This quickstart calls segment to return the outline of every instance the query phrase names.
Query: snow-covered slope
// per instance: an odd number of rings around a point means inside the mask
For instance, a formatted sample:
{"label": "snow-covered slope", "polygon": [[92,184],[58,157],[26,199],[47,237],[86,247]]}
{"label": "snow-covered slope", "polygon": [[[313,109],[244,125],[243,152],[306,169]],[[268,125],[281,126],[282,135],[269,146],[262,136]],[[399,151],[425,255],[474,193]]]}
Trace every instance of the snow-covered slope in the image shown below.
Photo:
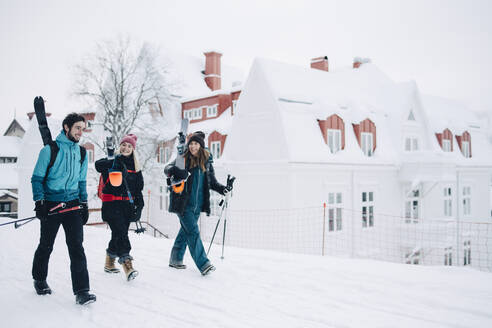
{"label": "snow-covered slope", "polygon": [[2,278],[0,282],[0,310],[3,327],[249,327],[492,327],[492,274],[464,268],[414,266],[373,261],[288,254],[257,250],[225,248],[225,260],[220,260],[220,245],[213,245],[211,258],[218,270],[206,278],[200,275],[188,255],[185,259],[188,269],[179,271],[168,267],[167,263],[172,241],[131,234],[135,268],[141,272],[137,279],[129,283],[124,280],[123,275],[110,275],[103,272],[104,254],[111,231],[101,228],[85,227],[85,244],[92,291],[97,294],[97,302],[86,307],[75,305],[71,289],[68,255],[61,228],[51,257],[48,281],[55,294],[38,297],[33,290],[30,272],[33,254],[39,237],[39,222],[35,221],[16,231],[10,226],[0,228],[0,258]]}

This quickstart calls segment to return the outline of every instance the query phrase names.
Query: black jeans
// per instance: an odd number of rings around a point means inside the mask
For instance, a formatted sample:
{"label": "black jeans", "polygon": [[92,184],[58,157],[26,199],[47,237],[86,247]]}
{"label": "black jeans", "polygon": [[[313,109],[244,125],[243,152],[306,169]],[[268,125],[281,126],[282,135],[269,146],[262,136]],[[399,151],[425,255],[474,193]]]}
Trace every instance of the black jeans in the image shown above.
{"label": "black jeans", "polygon": [[79,209],[78,210],[68,212],[51,216],[46,221],[42,221],[40,227],[40,241],[34,256],[32,272],[33,279],[38,280],[46,280],[48,272],[48,265],[51,252],[52,252],[55,239],[61,224],[65,232],[66,242],[69,251],[72,286],[74,294],[84,291],[89,291],[90,287],[85,253],[82,245],[83,241],[83,224]]}
{"label": "black jeans", "polygon": [[106,251],[109,256],[113,258],[119,257],[119,263],[123,263],[126,259],[131,258],[129,254],[131,249],[131,245],[128,237],[129,221],[126,217],[120,217],[118,218],[106,218],[105,220],[110,227],[111,231],[111,239],[109,243]]}

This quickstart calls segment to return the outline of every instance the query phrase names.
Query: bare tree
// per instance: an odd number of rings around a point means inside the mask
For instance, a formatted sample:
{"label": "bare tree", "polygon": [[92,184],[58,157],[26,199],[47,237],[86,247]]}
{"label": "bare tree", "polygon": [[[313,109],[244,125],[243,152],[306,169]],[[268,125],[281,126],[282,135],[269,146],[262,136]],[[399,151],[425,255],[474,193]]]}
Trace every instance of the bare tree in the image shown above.
{"label": "bare tree", "polygon": [[[149,165],[155,154],[157,144],[167,134],[165,130],[168,125],[166,118],[167,111],[175,110],[176,103],[170,91],[177,84],[171,82],[166,67],[163,62],[159,60],[158,52],[147,43],[137,46],[128,38],[120,38],[99,43],[94,54],[90,55],[84,62],[75,67],[75,79],[74,94],[78,97],[84,99],[92,109],[96,110],[96,124],[100,124],[115,140],[119,140],[128,133],[136,133],[139,138],[139,144],[138,151],[144,167]],[[92,135],[91,141],[104,151],[102,136]]]}

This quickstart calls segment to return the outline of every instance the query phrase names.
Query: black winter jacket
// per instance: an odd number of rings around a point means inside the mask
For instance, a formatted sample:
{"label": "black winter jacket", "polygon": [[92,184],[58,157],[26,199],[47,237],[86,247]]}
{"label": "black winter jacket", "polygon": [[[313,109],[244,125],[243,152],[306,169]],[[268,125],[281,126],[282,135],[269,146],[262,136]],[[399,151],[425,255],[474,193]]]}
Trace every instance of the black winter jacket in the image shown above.
{"label": "black winter jacket", "polygon": [[[126,179],[131,194],[134,201],[135,208],[131,208],[129,200],[103,202],[102,209],[102,217],[105,222],[108,219],[116,219],[122,216],[128,218],[131,222],[140,219],[141,213],[144,203],[142,192],[144,185],[143,175],[141,171],[135,172],[125,172],[122,163],[126,166],[127,170],[134,171],[135,167],[133,156],[127,157],[121,155],[117,155],[115,161],[114,169],[122,171],[124,179]],[[109,176],[108,170],[113,167],[113,160],[109,160],[106,158],[102,158],[95,162],[95,167],[98,172],[102,174],[102,178],[105,185],[101,192],[104,194],[110,194],[116,196],[126,197],[128,196],[124,181],[118,188],[111,185],[108,180]]]}
{"label": "black winter jacket", "polygon": [[[212,159],[209,159],[205,165],[206,171],[204,176],[203,201],[201,212],[205,212],[209,217],[210,213],[210,189],[211,189],[223,195],[226,187],[218,182],[215,176],[215,172],[212,163]],[[190,197],[193,183],[194,176],[192,173],[186,181],[184,191],[180,194],[174,193],[171,188],[170,196],[169,212],[176,213],[180,215],[184,213]],[[167,177],[170,178],[169,170],[175,166],[175,160],[165,167],[164,172]],[[186,169],[191,173],[193,172],[187,165]]]}

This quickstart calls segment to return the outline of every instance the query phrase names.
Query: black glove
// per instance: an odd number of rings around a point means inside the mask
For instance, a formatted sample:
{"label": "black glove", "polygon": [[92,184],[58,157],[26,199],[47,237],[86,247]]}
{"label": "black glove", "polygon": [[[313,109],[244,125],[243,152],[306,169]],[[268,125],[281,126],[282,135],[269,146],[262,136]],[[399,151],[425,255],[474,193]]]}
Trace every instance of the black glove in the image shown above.
{"label": "black glove", "polygon": [[132,222],[140,220],[142,212],[142,210],[144,206],[144,202],[143,198],[136,198],[134,201],[134,210],[132,214],[133,216],[130,222]]}
{"label": "black glove", "polygon": [[80,211],[83,225],[85,225],[87,223],[89,216],[88,206],[87,202],[80,202],[81,208],[81,210]]}
{"label": "black glove", "polygon": [[188,176],[188,171],[185,169],[181,169],[176,166],[174,166],[170,168],[169,172],[175,179],[179,180],[183,180],[187,178]]}
{"label": "black glove", "polygon": [[224,188],[223,192],[224,196],[226,195],[233,190],[233,184],[235,180],[235,177],[228,175],[227,181],[227,185]]}
{"label": "black glove", "polygon": [[48,207],[44,200],[39,200],[35,202],[35,207],[36,217],[42,222],[43,222],[47,221],[48,217]]}

